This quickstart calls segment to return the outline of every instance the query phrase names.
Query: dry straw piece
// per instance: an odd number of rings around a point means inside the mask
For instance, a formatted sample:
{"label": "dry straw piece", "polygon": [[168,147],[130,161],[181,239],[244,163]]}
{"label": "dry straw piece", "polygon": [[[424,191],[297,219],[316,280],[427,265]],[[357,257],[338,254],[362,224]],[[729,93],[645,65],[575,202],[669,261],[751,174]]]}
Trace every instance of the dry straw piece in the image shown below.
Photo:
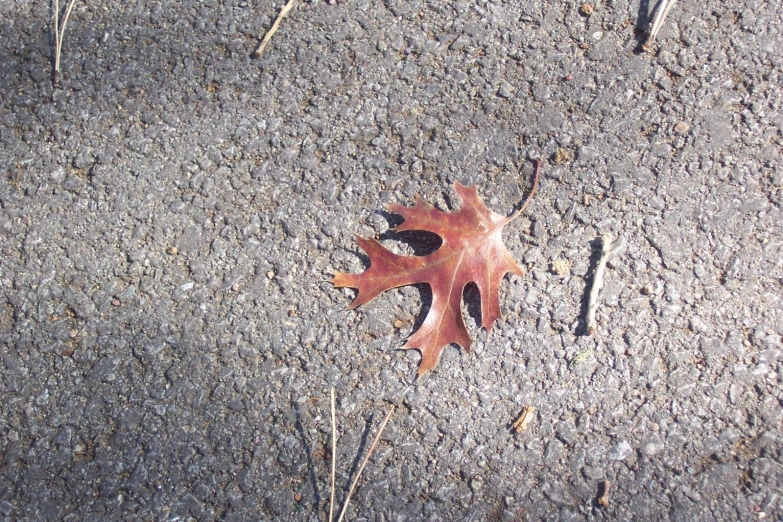
{"label": "dry straw piece", "polygon": [[343,519],[353,493],[364,469],[375,449],[385,428],[391,417],[395,409],[393,404],[383,421],[371,445],[367,454],[364,459],[350,488],[345,500],[343,507],[339,516],[336,522],[342,522]]}
{"label": "dry straw piece", "polygon": [[587,319],[586,317],[588,335],[594,334],[597,330],[596,314],[598,306],[598,295],[603,285],[603,279],[606,265],[610,257],[626,246],[622,239],[614,246],[612,246],[612,238],[607,234],[602,237],[602,253],[593,277],[593,281],[591,291],[589,297]]}
{"label": "dry straw piece", "polygon": [[335,481],[336,459],[337,458],[336,451],[336,441],[337,435],[335,409],[335,390],[333,386],[331,390],[331,417],[332,439],[331,471],[331,484],[330,503],[329,516],[328,520],[331,522],[333,518],[333,512],[335,492]]}
{"label": "dry straw piece", "polygon": [[68,4],[66,5],[65,12],[62,18],[62,23],[60,23],[60,15],[59,0],[54,0],[54,7],[55,11],[54,16],[54,33],[55,41],[54,64],[53,82],[55,87],[58,87],[60,82],[60,60],[64,36],[68,20],[75,3],[75,0],[69,0]]}
{"label": "dry straw piece", "polygon": [[266,33],[258,47],[253,54],[254,57],[259,57],[272,37],[278,29],[282,20],[292,8],[295,0],[289,0],[285,6],[281,10],[269,31]]}
{"label": "dry straw piece", "polygon": [[665,20],[669,12],[676,2],[676,0],[660,0],[660,2],[657,9],[655,18],[650,30],[648,37],[642,47],[643,51],[650,51],[658,33],[662,27]]}

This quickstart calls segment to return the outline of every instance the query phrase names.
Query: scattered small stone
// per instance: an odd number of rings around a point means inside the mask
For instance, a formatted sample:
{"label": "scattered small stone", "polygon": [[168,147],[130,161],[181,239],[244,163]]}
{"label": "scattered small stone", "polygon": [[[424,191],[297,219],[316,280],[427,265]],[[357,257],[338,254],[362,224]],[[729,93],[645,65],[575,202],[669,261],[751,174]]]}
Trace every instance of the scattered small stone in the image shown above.
{"label": "scattered small stone", "polygon": [[594,354],[593,350],[584,350],[573,357],[569,365],[573,367],[583,363],[590,358]]}
{"label": "scattered small stone", "polygon": [[690,129],[690,125],[684,121],[680,121],[680,122],[676,124],[675,129],[676,132],[680,134],[684,134],[688,132]]}
{"label": "scattered small stone", "polygon": [[641,293],[644,295],[653,295],[654,293],[654,287],[652,283],[648,283],[648,284],[641,288]]}
{"label": "scattered small stone", "polygon": [[166,253],[170,255],[177,255],[178,251],[178,248],[173,246],[171,246],[166,249]]}
{"label": "scattered small stone", "polygon": [[623,460],[630,455],[633,451],[633,449],[629,442],[622,440],[614,446],[614,448],[608,453],[608,458],[612,460]]}
{"label": "scattered small stone", "polygon": [[288,316],[291,317],[295,317],[296,315],[296,310],[294,309],[290,309],[288,312]]}
{"label": "scattered small stone", "polygon": [[601,507],[608,507],[610,499],[609,495],[611,484],[611,482],[607,480],[602,480],[598,486],[598,493],[599,495],[595,502]]}
{"label": "scattered small stone", "polygon": [[394,321],[393,325],[395,329],[400,329],[403,325],[403,321],[402,321],[398,319]]}
{"label": "scattered small stone", "polygon": [[73,339],[74,338],[78,335],[78,331],[75,329],[71,329],[69,332],[69,337]]}
{"label": "scattered small stone", "polygon": [[302,497],[302,494],[300,493],[296,493],[294,496],[294,500],[297,502],[301,501]]}
{"label": "scattered small stone", "polygon": [[116,307],[116,306],[120,306],[121,302],[118,298],[114,298],[111,303],[112,305]]}
{"label": "scattered small stone", "polygon": [[63,181],[66,177],[66,170],[62,167],[56,167],[49,175],[49,179],[55,183],[59,183]]}
{"label": "scattered small stone", "polygon": [[231,290],[235,292],[238,291],[239,287],[239,283],[236,283],[236,282],[232,284],[231,289]]}
{"label": "scattered small stone", "polygon": [[266,277],[271,280],[272,279],[273,279],[275,275],[273,271],[269,271],[266,273]]}
{"label": "scattered small stone", "polygon": [[567,259],[558,258],[553,261],[551,267],[551,271],[558,276],[562,276],[570,272],[572,265],[572,261]]}
{"label": "scattered small stone", "polygon": [[517,419],[513,424],[513,427],[516,433],[526,431],[529,424],[532,420],[534,416],[535,412],[535,408],[532,406],[526,406],[522,411],[520,415]]}
{"label": "scattered small stone", "polygon": [[514,97],[514,90],[508,82],[503,82],[500,86],[498,91],[498,95],[503,98],[509,99]]}
{"label": "scattered small stone", "polygon": [[[574,157],[573,153],[571,151],[561,148],[556,151],[554,158],[554,162],[557,164],[561,164],[561,163],[573,161]],[[571,78],[566,77],[567,80]]]}
{"label": "scattered small stone", "polygon": [[585,16],[589,16],[593,14],[595,10],[594,5],[595,4],[587,3],[583,3],[580,8],[580,13]]}

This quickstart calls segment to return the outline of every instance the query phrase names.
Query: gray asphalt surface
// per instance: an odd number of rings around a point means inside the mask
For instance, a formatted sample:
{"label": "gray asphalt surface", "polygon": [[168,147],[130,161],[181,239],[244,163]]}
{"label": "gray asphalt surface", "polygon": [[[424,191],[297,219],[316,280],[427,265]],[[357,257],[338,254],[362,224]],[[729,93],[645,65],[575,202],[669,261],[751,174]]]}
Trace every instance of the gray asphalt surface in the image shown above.
{"label": "gray asphalt surface", "polygon": [[[298,2],[260,59],[248,58],[282,6],[281,2],[78,2],[71,17],[62,56],[63,88],[52,92],[48,2],[0,1],[0,370],[0,519],[10,521],[326,520],[329,496],[329,389],[336,386],[338,399],[338,506],[389,405],[398,406],[347,510],[351,521],[430,520],[783,520],[783,360],[783,169],[783,11],[780,1],[679,2],[671,12],[653,54],[638,53],[651,5],[623,0],[599,2],[590,17],[580,13],[578,1],[415,1]],[[474,184],[492,210],[508,214],[528,194],[534,158],[545,159],[539,193],[524,216],[507,226],[504,240],[527,274],[507,277],[500,294],[504,316],[489,335],[479,329],[476,290],[466,291],[465,317],[475,341],[471,354],[449,346],[435,371],[415,382],[418,353],[397,350],[424,316],[430,299],[426,286],[390,291],[362,309],[347,311],[354,292],[334,289],[326,281],[337,271],[359,272],[368,265],[353,236],[378,236],[399,253],[422,253],[433,239],[387,232],[396,219],[382,210],[392,200],[409,205],[417,192],[444,210],[453,205],[452,181]],[[602,233],[624,238],[628,247],[608,264],[597,335],[585,336],[583,318]],[[512,433],[511,424],[528,404],[537,410],[526,432]],[[596,507],[599,480],[612,481],[609,506]],[[567,274],[556,275],[550,265],[559,258],[573,263]]]}

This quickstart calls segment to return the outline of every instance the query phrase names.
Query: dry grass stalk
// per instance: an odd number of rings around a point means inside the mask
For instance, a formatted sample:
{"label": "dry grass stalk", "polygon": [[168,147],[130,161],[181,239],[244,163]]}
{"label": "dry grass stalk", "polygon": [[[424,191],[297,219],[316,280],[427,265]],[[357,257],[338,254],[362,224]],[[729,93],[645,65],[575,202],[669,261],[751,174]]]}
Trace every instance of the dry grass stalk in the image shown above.
{"label": "dry grass stalk", "polygon": [[285,6],[281,10],[269,31],[266,33],[258,47],[253,54],[254,57],[259,57],[274,34],[278,29],[283,18],[286,16],[293,6],[295,0],[289,0]]}
{"label": "dry grass stalk", "polygon": [[658,33],[662,27],[665,20],[669,12],[676,2],[676,0],[660,0],[660,1],[653,24],[650,29],[648,37],[642,47],[643,51],[649,51],[656,38]]}
{"label": "dry grass stalk", "polygon": [[395,409],[393,404],[383,421],[369,449],[368,453],[364,459],[352,484],[346,497],[343,507],[339,516],[337,522],[342,522],[343,519],[353,493],[364,469],[369,459],[373,453],[385,428]]}
{"label": "dry grass stalk", "polygon": [[70,0],[66,6],[65,12],[62,19],[62,24],[60,24],[60,15],[59,0],[54,0],[55,11],[54,16],[55,49],[54,58],[54,66],[53,83],[56,88],[60,82],[60,60],[63,40],[68,20],[75,3],[75,0]]}
{"label": "dry grass stalk", "polygon": [[594,334],[597,330],[596,314],[598,305],[598,295],[603,285],[603,279],[606,266],[608,259],[617,252],[624,247],[624,242],[622,239],[616,246],[612,247],[612,239],[608,234],[602,237],[602,253],[593,277],[593,281],[591,291],[589,297],[587,319],[587,331],[588,335]]}
{"label": "dry grass stalk", "polygon": [[330,497],[329,522],[331,522],[333,518],[333,512],[335,493],[335,481],[336,459],[337,458],[336,451],[336,439],[337,435],[335,409],[335,389],[331,388],[331,414],[332,436],[332,447],[331,470],[331,490]]}

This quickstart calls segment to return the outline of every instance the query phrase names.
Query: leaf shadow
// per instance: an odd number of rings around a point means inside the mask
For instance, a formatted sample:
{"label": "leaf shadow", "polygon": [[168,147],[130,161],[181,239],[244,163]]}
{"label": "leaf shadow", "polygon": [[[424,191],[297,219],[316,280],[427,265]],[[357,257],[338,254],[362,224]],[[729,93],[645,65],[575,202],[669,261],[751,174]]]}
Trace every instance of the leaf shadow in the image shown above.
{"label": "leaf shadow", "polygon": [[595,271],[601,256],[602,248],[602,242],[601,238],[596,238],[590,242],[591,252],[589,262],[589,266],[587,274],[584,278],[585,282],[585,290],[580,303],[579,321],[574,333],[578,336],[584,336],[588,335],[587,328],[587,316],[589,305],[589,297],[593,284]]}
{"label": "leaf shadow", "polygon": [[301,438],[307,462],[307,466],[309,471],[309,479],[313,490],[314,500],[312,509],[313,513],[317,513],[317,510],[321,503],[321,498],[318,486],[317,478],[315,472],[315,467],[310,446],[307,439],[301,417],[301,413],[299,405],[294,402],[293,407],[295,415],[295,427],[297,432]]}
{"label": "leaf shadow", "polygon": [[479,288],[475,282],[469,282],[463,290],[463,302],[465,303],[468,315],[475,323],[476,327],[480,329],[482,325],[481,304],[481,296]]}
{"label": "leaf shadow", "polygon": [[[378,236],[380,241],[392,241],[403,243],[412,250],[413,256],[425,256],[433,253],[441,247],[443,242],[440,236],[432,232],[416,230],[412,231],[396,231],[391,228]],[[423,324],[431,308],[433,298],[432,289],[428,283],[418,283],[410,286],[418,291],[421,304],[419,311],[415,314],[412,328],[412,332],[417,331]],[[403,218],[397,214],[385,211],[378,211],[387,221],[392,228],[397,226],[404,222]]]}
{"label": "leaf shadow", "polygon": [[377,211],[377,213],[384,217],[389,224],[390,229],[380,234],[379,237],[380,241],[387,240],[403,243],[412,249],[414,256],[426,256],[438,250],[442,244],[442,239],[436,234],[431,232],[418,230],[412,231],[395,231],[393,228],[403,223],[404,219],[399,215],[386,211]]}
{"label": "leaf shadow", "polygon": [[431,309],[433,297],[432,290],[429,284],[425,283],[419,283],[411,286],[419,292],[421,306],[417,314],[415,314],[412,329],[412,333],[417,331],[422,325]]}

